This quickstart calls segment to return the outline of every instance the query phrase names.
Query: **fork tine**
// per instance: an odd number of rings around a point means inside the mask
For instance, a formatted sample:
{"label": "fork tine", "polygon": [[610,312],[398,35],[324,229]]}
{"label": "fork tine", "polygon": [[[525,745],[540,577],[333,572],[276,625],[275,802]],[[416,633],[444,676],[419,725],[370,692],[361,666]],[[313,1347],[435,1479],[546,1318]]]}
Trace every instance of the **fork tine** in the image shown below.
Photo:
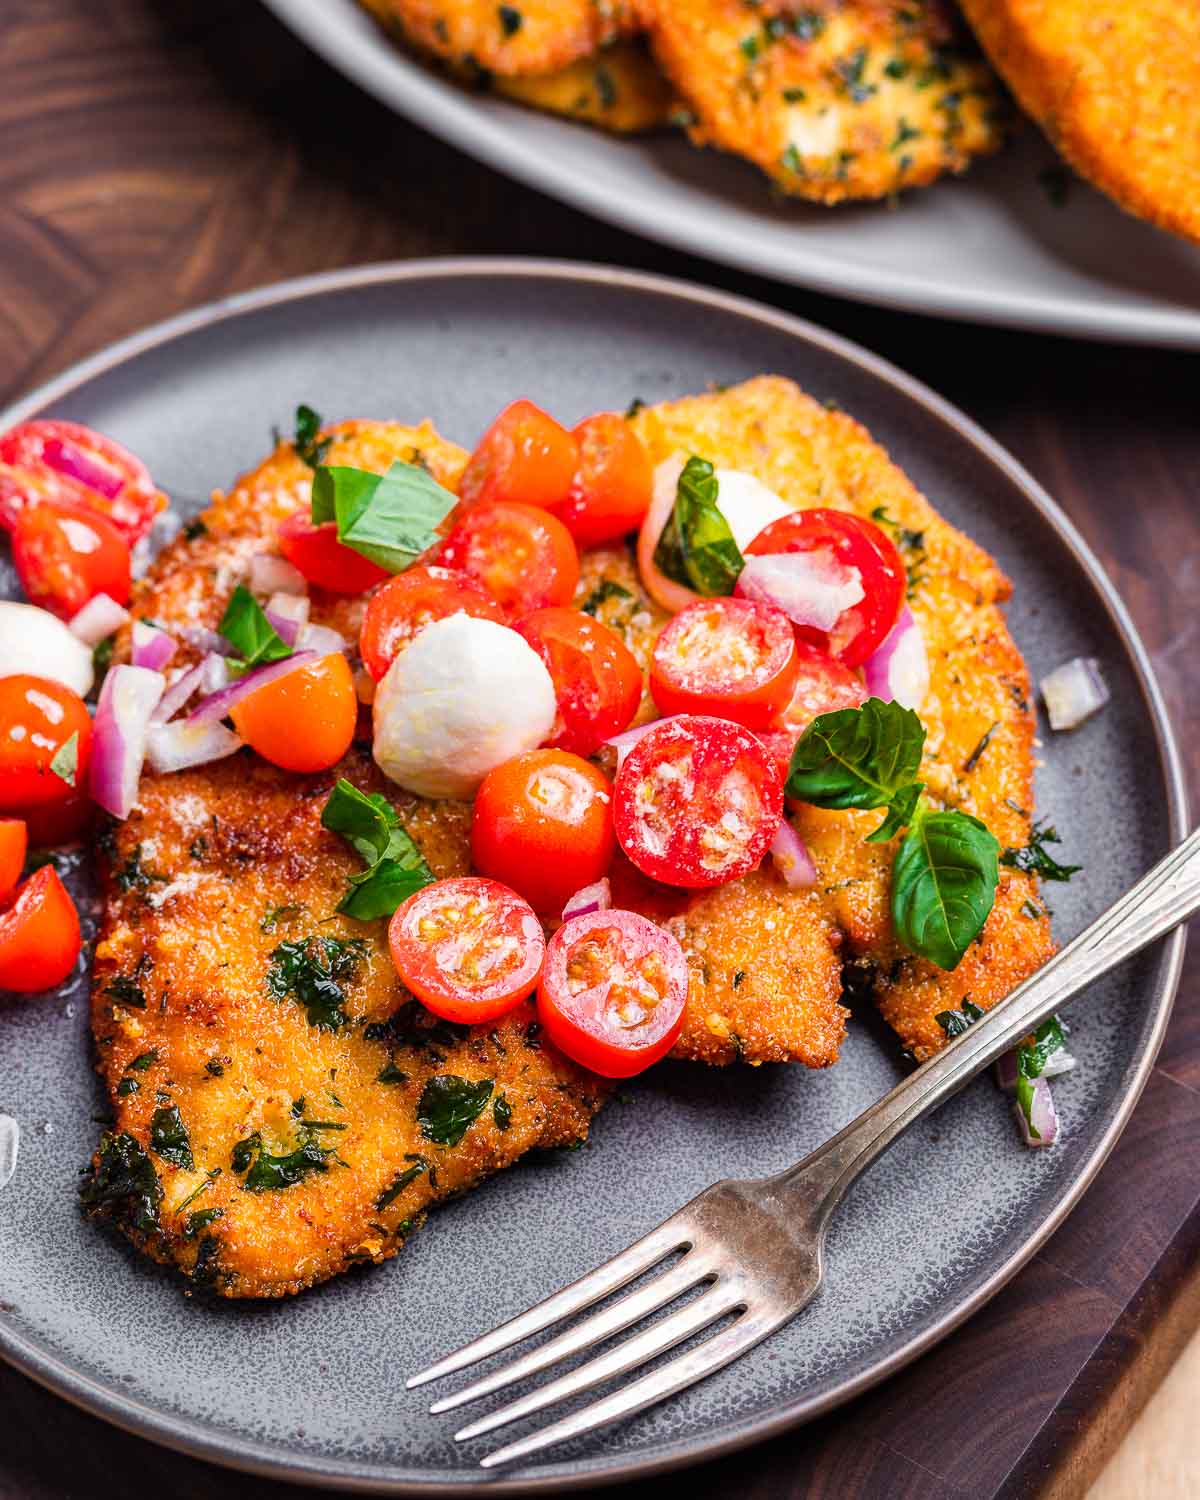
{"label": "fork tine", "polygon": [[693,1250],[669,1270],[654,1277],[645,1285],[592,1315],[582,1322],[470,1385],[433,1403],[429,1412],[436,1415],[469,1403],[536,1373],[559,1361],[601,1342],[671,1302],[713,1273],[709,1267],[700,1262]]}
{"label": "fork tine", "polygon": [[483,1457],[481,1467],[492,1468],[519,1460],[545,1448],[638,1413],[719,1370],[771,1333],[786,1317],[748,1314],[668,1363],[595,1402]]}
{"label": "fork tine", "polygon": [[411,1389],[457,1371],[505,1349],[580,1311],[631,1281],[674,1251],[690,1243],[688,1228],[677,1215],[665,1221],[621,1253],[526,1311],[448,1355],[406,1381],[406,1387]]}
{"label": "fork tine", "polygon": [[728,1287],[714,1286],[710,1291],[596,1358],[470,1424],[455,1434],[457,1442],[478,1436],[590,1389],[608,1379],[644,1364],[743,1304],[740,1294]]}

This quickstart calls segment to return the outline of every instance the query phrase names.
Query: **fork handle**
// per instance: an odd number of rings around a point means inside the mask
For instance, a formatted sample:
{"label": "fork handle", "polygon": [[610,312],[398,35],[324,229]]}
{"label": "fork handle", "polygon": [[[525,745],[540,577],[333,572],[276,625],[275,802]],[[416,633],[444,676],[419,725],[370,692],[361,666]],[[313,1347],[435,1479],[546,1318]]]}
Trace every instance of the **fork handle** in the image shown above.
{"label": "fork handle", "polygon": [[767,1183],[785,1213],[799,1213],[819,1233],[851,1183],[913,1123],[935,1109],[1087,986],[1200,910],[1200,827],[1151,869],[1145,877],[1036,973],[817,1150]]}

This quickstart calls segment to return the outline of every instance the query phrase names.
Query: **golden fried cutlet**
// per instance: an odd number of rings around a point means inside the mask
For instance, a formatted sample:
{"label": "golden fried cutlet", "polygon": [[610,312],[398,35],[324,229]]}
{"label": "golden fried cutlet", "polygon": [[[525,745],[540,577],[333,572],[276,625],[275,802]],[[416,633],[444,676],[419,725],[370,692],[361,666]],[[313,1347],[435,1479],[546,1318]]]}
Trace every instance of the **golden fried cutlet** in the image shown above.
{"label": "golden fried cutlet", "polygon": [[1200,129],[1196,101],[1200,86],[1200,7],[1189,0],[963,0],[962,8],[989,57],[1018,100],[1074,168],[1131,213],[1173,232],[1200,242]]}
{"label": "golden fried cutlet", "polygon": [[640,133],[668,125],[675,100],[674,92],[652,61],[643,43],[636,39],[616,43],[547,75],[496,76],[491,82],[493,91],[530,107],[623,134]]}
{"label": "golden fried cutlet", "polygon": [[831,204],[850,199],[879,198],[965,168],[973,157],[996,149],[1002,141],[1004,110],[995,77],[963,36],[944,0],[811,0],[802,6],[768,0],[642,0],[639,9],[654,55],[693,116],[692,139],[745,157],[759,166],[787,194]]}

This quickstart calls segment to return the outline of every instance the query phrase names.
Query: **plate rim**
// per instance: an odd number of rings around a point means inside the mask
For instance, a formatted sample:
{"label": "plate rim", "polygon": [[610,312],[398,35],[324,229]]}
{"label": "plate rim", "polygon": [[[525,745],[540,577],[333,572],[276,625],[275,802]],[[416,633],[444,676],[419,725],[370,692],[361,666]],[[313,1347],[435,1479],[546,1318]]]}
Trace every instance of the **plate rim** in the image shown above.
{"label": "plate rim", "polygon": [[[719,213],[710,226],[710,241],[702,247],[668,215],[658,219],[609,199],[587,174],[558,168],[553,154],[542,154],[481,117],[470,95],[385,43],[363,52],[356,36],[331,23],[327,12],[313,0],[260,0],[275,19],[319,57],[390,110],[497,171],[593,217],[644,239],[775,281],[886,308],[1004,328],[1016,328],[1082,339],[1185,349],[1200,349],[1200,309],[1141,308],[1068,296],[1008,293],[998,298],[987,291],[952,290],[893,268],[885,287],[878,286],[878,269],[837,262],[833,255],[805,251],[801,235],[797,235],[797,268],[791,272],[753,237],[723,232]],[[1146,233],[1163,233],[1146,223]]]}
{"label": "plate rim", "polygon": [[[843,358],[912,401],[963,438],[1015,485],[1081,565],[1120,639],[1149,712],[1166,794],[1168,834],[1174,844],[1188,831],[1188,792],[1175,731],[1145,645],[1113,583],[1073,522],[1025,467],[982,427],[926,384],[854,342],[809,321],[757,301],[681,279],[600,264],[551,259],[477,256],[383,262],[310,274],[229,296],[150,325],[67,368],[0,411],[0,430],[42,411],[86,383],[149,351],[204,329],[270,308],[358,288],[399,283],[480,278],[590,285],[677,300],[688,308],[720,311]],[[606,1469],[484,1479],[491,1494],[528,1495],[649,1477],[727,1455],[820,1416],[876,1385],[940,1342],[988,1302],[1058,1229],[1092,1182],[1127,1124],[1154,1066],[1177,994],[1186,939],[1182,927],[1162,941],[1161,991],[1154,1026],[1118,1109],[1091,1154],[1052,1211],[1022,1245],[958,1305],[879,1362],[820,1396],[782,1402],[722,1437],[675,1440],[650,1457],[620,1460]],[[134,1435],[212,1463],[292,1483],[360,1492],[418,1496],[477,1494],[481,1479],[411,1479],[320,1456],[281,1455],[272,1445],[243,1438],[219,1438],[198,1419],[164,1413],[82,1373],[23,1334],[0,1311],[0,1358],[70,1403]]]}

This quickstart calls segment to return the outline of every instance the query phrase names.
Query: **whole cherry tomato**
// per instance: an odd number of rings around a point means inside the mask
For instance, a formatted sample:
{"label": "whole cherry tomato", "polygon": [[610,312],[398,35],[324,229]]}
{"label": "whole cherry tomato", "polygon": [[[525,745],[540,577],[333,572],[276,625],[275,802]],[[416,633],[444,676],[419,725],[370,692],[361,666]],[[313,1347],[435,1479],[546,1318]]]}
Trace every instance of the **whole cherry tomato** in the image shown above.
{"label": "whole cherry tomato", "polygon": [[503,500],[544,507],[555,506],[564,500],[574,477],[578,456],[576,438],[545,412],[528,400],[520,399],[507,406],[486,431],[469,460],[458,491],[464,507]]}
{"label": "whole cherry tomato", "polygon": [[500,605],[509,619],[546,605],[570,603],[579,577],[579,557],[574,543],[565,526],[546,510],[525,504],[497,502],[480,504],[463,515],[439,550],[436,560],[441,566],[468,574]]}
{"label": "whole cherry tomato", "polygon": [[639,528],[648,510],[653,491],[653,468],[644,446],[624,417],[607,411],[588,418],[575,427],[574,436],[578,445],[578,463],[565,500],[551,507],[582,549],[616,540]]}
{"label": "whole cherry tomato", "polygon": [[91,599],[100,594],[108,594],[117,604],[124,605],[129,599],[131,584],[130,550],[118,529],[102,515],[84,505],[47,501],[33,508],[22,510],[16,517],[12,535],[13,560],[23,589],[29,601],[68,621]]}
{"label": "whole cherry tomato", "polygon": [[352,673],[344,656],[339,652],[324,656],[259,688],[233,707],[231,717],[238,734],[263,758],[288,771],[309,772],[326,769],[338,762],[350,748],[357,722],[358,702]]}
{"label": "whole cherry tomato", "polygon": [[338,540],[336,521],[314,525],[308,515],[301,511],[286,518],[280,525],[278,535],[280,551],[310,582],[331,593],[352,596],[366,592],[390,576],[384,569]]}
{"label": "whole cherry tomato", "polygon": [[592,755],[606,739],[623,731],[632,722],[640,702],[643,684],[642,671],[633,655],[616,632],[579,610],[553,606],[534,611],[516,624],[516,628],[544,661],[554,684],[557,703],[557,720],[547,745],[583,756]]}
{"label": "whole cherry tomato", "polygon": [[[92,720],[82,699],[70,689],[49,679],[20,674],[0,679],[0,813],[26,815],[28,810],[63,806],[77,795],[76,789],[85,787],[92,746]],[[74,739],[73,767],[63,763],[73,757],[66,747]],[[52,769],[57,758],[60,770]]]}
{"label": "whole cherry tomato", "polygon": [[360,633],[360,653],[366,670],[377,681],[383,677],[398,653],[426,625],[458,613],[504,624],[505,614],[473,578],[441,567],[414,566],[388,580],[368,600]]}

